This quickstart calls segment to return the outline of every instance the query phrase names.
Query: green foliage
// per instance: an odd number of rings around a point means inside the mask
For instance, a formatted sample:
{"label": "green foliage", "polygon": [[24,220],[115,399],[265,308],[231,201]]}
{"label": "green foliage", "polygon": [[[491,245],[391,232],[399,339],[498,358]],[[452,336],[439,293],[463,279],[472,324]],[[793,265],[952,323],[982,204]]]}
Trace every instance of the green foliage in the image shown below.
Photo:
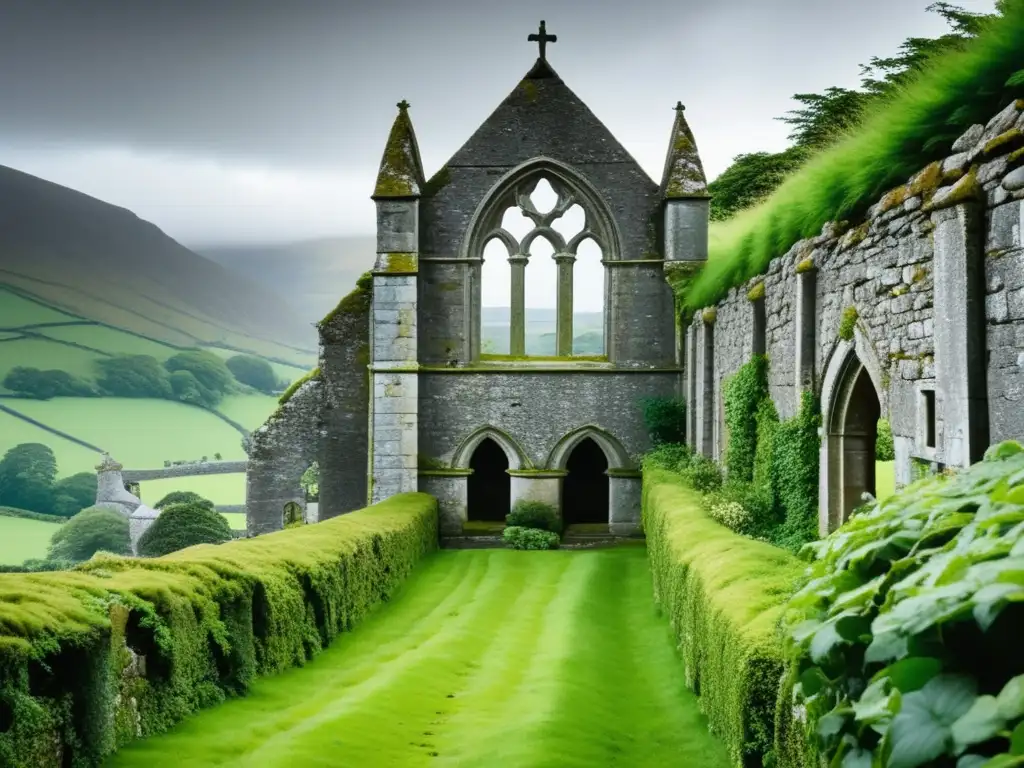
{"label": "green foliage", "polygon": [[205,350],[190,350],[173,355],[163,365],[169,373],[171,385],[176,397],[182,401],[211,408],[218,404],[225,394],[233,390],[234,376],[221,357]]}
{"label": "green foliage", "polygon": [[772,436],[771,491],[783,523],[771,534],[771,541],[796,552],[806,543],[818,538],[818,492],[820,439],[818,433],[820,418],[818,401],[812,393],[806,391],[801,394],[801,407],[796,415],[774,427]]}
{"label": "green foliage", "polygon": [[95,361],[99,371],[97,383],[104,395],[121,397],[172,399],[173,393],[167,372],[155,358],[148,355],[117,355]]}
{"label": "green foliage", "polygon": [[877,427],[877,434],[875,446],[875,457],[877,461],[895,461],[895,456],[893,436],[890,424],[885,418],[878,420]]}
{"label": "green foliage", "polygon": [[3,386],[9,390],[41,400],[46,400],[56,397],[92,397],[98,394],[95,387],[88,381],[64,370],[42,370],[30,367],[15,367],[10,370],[3,380]]}
{"label": "green foliage", "polygon": [[60,519],[55,515],[40,513],[28,510],[4,506],[0,508],[0,517],[8,517],[26,519],[41,522],[61,524],[65,521]]}
{"label": "green foliage", "polygon": [[526,550],[550,550],[557,549],[560,543],[560,536],[554,532],[537,528],[514,526],[510,525],[505,527],[502,533],[503,540],[511,549]]}
{"label": "green foliage", "polygon": [[309,381],[319,379],[320,373],[319,366],[310,371],[302,377],[293,382],[279,398],[279,404],[283,405],[287,403],[301,387]]}
{"label": "green foliage", "polygon": [[679,473],[688,467],[694,454],[690,447],[680,443],[663,443],[656,446],[643,457],[643,469],[663,469]]}
{"label": "green foliage", "polygon": [[725,453],[725,465],[729,479],[748,483],[753,480],[757,437],[757,426],[756,415],[762,400],[768,397],[768,358],[763,355],[755,355],[727,380],[723,390],[726,425],[728,430],[728,443]]}
{"label": "green foliage", "polygon": [[[793,741],[806,736],[809,754],[818,749],[832,765],[885,765],[894,768],[915,768],[922,765],[1009,766],[1020,764],[1024,750],[1024,664],[1019,653],[1020,628],[1024,619],[1024,587],[1020,576],[1024,550],[1024,448],[1011,442],[990,448],[982,462],[951,478],[939,477],[920,481],[853,517],[830,537],[809,547],[814,559],[802,588],[794,597],[786,614],[787,648],[792,660],[790,677],[796,700],[807,711],[807,728],[790,723]],[[794,699],[779,700],[782,721]]]}
{"label": "green foliage", "polygon": [[139,540],[138,545],[139,554],[146,557],[157,557],[199,544],[219,544],[232,540],[232,534],[226,519],[209,506],[202,503],[180,503],[167,506]]}
{"label": "green foliage", "polygon": [[213,502],[206,499],[194,492],[190,491],[172,491],[159,500],[152,508],[162,510],[172,505],[182,504],[206,506],[211,509],[215,508]]}
{"label": "green foliage", "polygon": [[97,552],[102,551],[118,554],[130,554],[131,548],[128,519],[122,513],[98,507],[91,507],[81,511],[58,529],[52,537],[48,555],[48,560],[79,562],[87,560]]}
{"label": "green foliage", "polygon": [[551,505],[540,501],[530,500],[518,500],[511,511],[506,517],[506,524],[510,527],[519,527],[543,530],[552,532],[559,535],[562,530],[562,521],[556,509]]}
{"label": "green foliage", "polygon": [[713,521],[701,510],[699,498],[671,474],[655,469],[645,470],[642,509],[656,603],[667,614],[682,655],[687,685],[698,693],[711,730],[723,740],[735,765],[760,765],[773,744],[775,699],[785,662],[775,631],[785,602],[792,594],[802,569],[794,556],[769,544],[742,537]]}
{"label": "green foliage", "polygon": [[46,445],[35,443],[23,443],[15,446],[7,451],[0,461],[0,505],[31,510],[36,512],[49,513],[53,511],[54,494],[53,487],[57,472],[56,459],[51,449]]}
{"label": "green foliage", "polygon": [[803,163],[807,155],[806,151],[798,146],[778,153],[757,152],[738,155],[724,172],[707,186],[712,198],[710,205],[710,220],[715,221],[726,220],[739,211],[750,207],[764,200],[794,171]]}
{"label": "green foliage", "polygon": [[318,501],[319,495],[319,466],[318,462],[313,462],[309,468],[304,472],[300,479],[300,484],[305,493],[307,501]]}
{"label": "green foliage", "polygon": [[271,365],[265,359],[249,355],[236,355],[226,360],[225,364],[237,381],[269,395],[277,390],[279,385],[276,375]]}
{"label": "green foliage", "polygon": [[[196,547],[157,559],[98,557],[69,573],[5,574],[0,581],[0,696],[10,727],[0,730],[0,766],[49,764],[55,751],[63,754],[66,766],[96,766],[118,747],[138,737],[163,732],[193,712],[244,692],[256,675],[270,675],[304,663],[394,594],[421,558],[437,546],[436,500],[421,494],[403,494],[366,510],[343,515],[319,524],[214,546]],[[126,644],[134,653],[146,655],[145,675],[132,674]]]}
{"label": "green foliage", "polygon": [[778,523],[768,486],[760,487],[748,482],[729,480],[719,490],[706,493],[702,499],[703,507],[711,518],[737,533],[768,541]]}
{"label": "green foliage", "polygon": [[908,51],[916,64],[896,78],[900,82],[867,105],[856,129],[840,135],[834,143],[817,153],[787,178],[763,204],[737,214],[731,221],[711,228],[709,261],[683,298],[689,311],[712,305],[730,289],[763,272],[772,258],[781,255],[798,240],[817,235],[827,221],[855,220],[884,193],[931,163],[948,155],[953,141],[974,123],[985,123],[1012,99],[1024,96],[1024,85],[1012,84],[1011,76],[1020,69],[1019,51],[1024,49],[1024,1],[1010,0],[1001,6],[1002,17],[979,25],[976,39],[946,47],[942,53]]}
{"label": "green foliage", "polygon": [[95,503],[97,490],[97,475],[93,472],[81,472],[61,479],[54,484],[53,489],[54,499],[52,511],[56,515],[62,517],[71,517]]}
{"label": "green foliage", "polygon": [[688,464],[681,472],[683,479],[695,490],[702,493],[706,493],[719,490],[722,486],[722,475],[720,467],[712,459],[695,453]]}
{"label": "green foliage", "polygon": [[841,318],[838,330],[838,338],[845,341],[852,341],[854,338],[854,332],[859,316],[858,310],[853,306],[844,308]]}
{"label": "green foliage", "polygon": [[686,404],[682,399],[658,397],[660,398],[645,398],[641,403],[644,421],[652,442],[656,446],[663,444],[680,443],[685,442],[686,426]]}

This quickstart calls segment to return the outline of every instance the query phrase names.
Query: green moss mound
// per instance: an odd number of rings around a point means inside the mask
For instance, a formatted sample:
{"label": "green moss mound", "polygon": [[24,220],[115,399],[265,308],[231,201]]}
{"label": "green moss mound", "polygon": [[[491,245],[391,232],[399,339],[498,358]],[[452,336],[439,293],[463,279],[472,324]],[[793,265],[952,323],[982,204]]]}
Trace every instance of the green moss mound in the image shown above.
{"label": "green moss mound", "polygon": [[983,461],[958,474],[922,480],[859,513],[828,538],[809,547],[814,559],[803,586],[788,607],[786,619],[790,673],[779,701],[779,755],[795,766],[817,766],[816,753],[822,753],[830,765],[882,765],[905,768],[927,765],[993,766],[1021,764],[1024,733],[1024,665],[1020,653],[1020,632],[1024,622],[1024,450],[1019,443],[1009,442],[990,448]]}
{"label": "green moss mound", "polygon": [[232,539],[231,530],[226,519],[209,506],[201,503],[192,503],[174,504],[167,507],[146,531],[138,542],[139,554],[148,557],[157,557],[200,544],[222,544]]}
{"label": "green moss mound", "polygon": [[0,724],[0,765],[15,767],[43,765],[96,766],[121,744],[166,730],[192,712],[244,692],[253,678],[301,665],[395,593],[416,564],[438,544],[436,500],[422,494],[404,494],[369,508],[314,525],[217,546],[201,545],[155,559],[100,557],[70,572],[0,576]]}
{"label": "green moss mound", "polygon": [[759,765],[773,747],[776,693],[785,667],[776,629],[785,603],[793,593],[802,570],[800,562],[792,555],[771,545],[741,536],[710,519],[701,509],[699,497],[677,477],[663,470],[645,470],[643,493],[643,521],[653,576],[655,601],[668,616],[683,659],[688,686],[698,693],[711,730],[725,742],[734,765]]}

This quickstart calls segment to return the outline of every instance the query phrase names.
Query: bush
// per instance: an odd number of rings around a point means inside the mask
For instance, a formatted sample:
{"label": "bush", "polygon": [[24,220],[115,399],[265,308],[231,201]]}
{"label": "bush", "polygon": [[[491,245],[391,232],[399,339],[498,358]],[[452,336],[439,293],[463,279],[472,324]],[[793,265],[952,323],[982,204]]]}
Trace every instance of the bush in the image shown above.
{"label": "bush", "polygon": [[38,399],[47,400],[56,397],[92,397],[98,394],[94,385],[84,379],[62,370],[42,370],[30,367],[15,367],[10,370],[3,380],[3,386],[12,391]]}
{"label": "bush", "polygon": [[698,694],[711,730],[723,740],[735,765],[759,765],[773,745],[775,700],[785,662],[776,632],[784,603],[792,595],[802,570],[800,562],[787,551],[736,534],[712,520],[700,508],[700,498],[675,475],[660,470],[645,471],[642,502],[643,524],[652,571],[655,602],[668,616],[683,659],[687,685]]}
{"label": "bush", "polygon": [[173,395],[167,372],[154,357],[146,355],[116,355],[109,358],[102,358],[95,361],[100,373],[97,383],[104,394],[121,397],[171,399]]}
{"label": "bush", "polygon": [[[110,752],[129,741],[164,731],[195,711],[243,693],[257,676],[274,674],[306,662],[395,593],[422,557],[437,548],[437,501],[424,494],[402,494],[370,508],[305,527],[216,546],[195,548],[157,559],[103,557],[81,565],[76,572],[31,575],[9,574],[2,577],[0,607],[0,706],[6,727],[0,729],[0,766],[51,765],[57,753],[70,766],[102,765]],[[134,657],[125,651],[125,642],[146,656],[145,676],[125,674]]]}
{"label": "bush", "polygon": [[503,531],[503,539],[510,548],[521,550],[550,550],[557,549],[560,543],[560,538],[558,534],[551,531],[541,529],[516,526],[507,526]]}
{"label": "bush", "polygon": [[877,461],[895,461],[894,443],[893,436],[890,424],[887,419],[879,419],[877,426],[877,434],[875,448],[875,457]]}
{"label": "bush", "polygon": [[728,433],[728,443],[725,453],[724,461],[727,474],[730,479],[742,482],[750,482],[753,478],[757,439],[757,422],[756,415],[761,402],[768,397],[768,358],[763,355],[755,355],[726,382],[723,390],[725,417]]}
{"label": "bush", "polygon": [[211,509],[215,508],[213,502],[206,499],[194,492],[188,491],[174,491],[167,494],[154,505],[154,509],[161,510],[172,505],[183,504],[199,505],[206,506]]}
{"label": "bush", "polygon": [[266,360],[250,355],[237,355],[228,359],[225,364],[237,381],[269,395],[278,389],[279,383],[273,368]]}
{"label": "bush", "polygon": [[48,446],[38,443],[23,443],[10,448],[0,460],[0,505],[30,510],[41,513],[49,513],[53,512],[54,494],[54,483],[57,471],[56,457]]}
{"label": "bush", "polygon": [[643,457],[643,469],[662,469],[680,473],[688,467],[693,456],[693,451],[686,445],[679,443],[661,443]]}
{"label": "bush", "polygon": [[652,442],[655,446],[674,443],[680,444],[685,442],[686,428],[686,405],[683,400],[675,398],[647,398],[642,401],[643,417]]}
{"label": "bush", "polygon": [[52,537],[48,553],[48,559],[78,562],[87,560],[100,550],[120,554],[131,554],[131,547],[128,518],[119,512],[98,507],[91,507],[78,513],[56,531]]}
{"label": "bush", "polygon": [[722,485],[722,475],[720,467],[712,459],[695,453],[688,465],[682,472],[683,479],[695,490],[702,493],[706,493],[719,490]]}
{"label": "bush", "polygon": [[138,545],[139,554],[146,557],[157,557],[199,544],[219,544],[232,540],[232,533],[226,519],[211,507],[201,503],[182,503],[167,506],[139,540]]}
{"label": "bush", "polygon": [[560,534],[562,530],[562,522],[556,509],[551,505],[540,501],[520,500],[515,503],[512,510],[506,517],[506,525],[513,527],[522,527],[542,530]]}
{"label": "bush", "polygon": [[777,522],[768,490],[753,484],[727,480],[720,490],[707,493],[702,500],[703,506],[711,518],[738,533],[757,538],[768,539]]}
{"label": "bush", "polygon": [[[953,478],[939,477],[920,481],[847,521],[836,533],[808,547],[814,559],[803,587],[791,601],[786,618],[792,694],[779,697],[779,721],[786,724],[778,751],[788,756],[822,752],[830,764],[882,765],[905,768],[927,765],[988,766],[1020,764],[1024,719],[1024,658],[1020,653],[1020,632],[1024,622],[1024,583],[1020,577],[1024,545],[1024,448],[1012,442],[990,448],[982,461]],[[792,718],[794,700],[805,708],[807,727]]]}
{"label": "bush", "polygon": [[89,472],[82,472],[62,479],[56,482],[53,489],[54,495],[53,513],[58,516],[65,517],[72,517],[84,509],[90,507],[95,503],[97,491],[97,477],[95,473]]}
{"label": "bush", "polygon": [[203,389],[221,396],[231,390],[234,376],[223,360],[213,353],[203,350],[189,350],[176,354],[165,361],[164,366],[169,373],[184,371],[191,373]]}

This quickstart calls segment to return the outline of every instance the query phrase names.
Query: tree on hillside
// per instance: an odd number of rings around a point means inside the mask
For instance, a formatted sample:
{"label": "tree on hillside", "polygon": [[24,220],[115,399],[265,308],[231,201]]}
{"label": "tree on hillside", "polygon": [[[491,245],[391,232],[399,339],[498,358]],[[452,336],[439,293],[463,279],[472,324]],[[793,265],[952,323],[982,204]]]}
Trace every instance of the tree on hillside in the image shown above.
{"label": "tree on hillside", "polygon": [[172,393],[167,372],[154,357],[146,355],[117,355],[98,360],[96,364],[101,372],[97,382],[104,394],[121,397],[171,399]]}
{"label": "tree on hillside", "polygon": [[63,517],[72,517],[84,509],[90,507],[95,503],[97,487],[97,477],[95,473],[89,472],[83,472],[58,480],[53,488],[54,499],[53,506],[53,514]]}
{"label": "tree on hillside", "polygon": [[238,381],[259,391],[270,394],[277,390],[280,386],[273,368],[266,360],[250,355],[237,355],[228,359],[225,364]]}
{"label": "tree on hillside", "polygon": [[44,513],[50,513],[53,507],[54,493],[54,482],[57,471],[56,459],[51,449],[46,445],[35,443],[24,443],[16,446],[8,450],[0,462],[0,505],[14,507]]}
{"label": "tree on hillside", "polygon": [[214,508],[213,502],[206,499],[194,492],[188,491],[174,491],[167,494],[154,505],[154,509],[161,510],[173,505],[182,504],[197,504]]}
{"label": "tree on hillside", "polygon": [[174,504],[166,508],[139,540],[138,549],[140,554],[147,557],[157,557],[202,543],[220,544],[229,541],[233,538],[227,520],[213,509],[203,504]]}
{"label": "tree on hillside", "polygon": [[[163,364],[172,377],[172,387],[178,386],[188,399],[180,398],[185,402],[191,402],[209,407],[213,407],[220,402],[224,395],[233,389],[234,376],[222,359],[211,353],[204,350],[191,350],[174,355]],[[186,379],[181,373],[189,374],[193,379]],[[201,402],[195,403],[197,397]]]}
{"label": "tree on hillside", "polygon": [[[731,166],[709,185],[712,196],[711,219],[718,220],[728,218],[738,211],[756,204],[772,193],[792,171],[799,167],[813,153],[827,147],[857,125],[867,109],[905,83],[933,57],[960,47],[976,36],[993,15],[973,13],[946,2],[936,2],[926,9],[941,16],[951,30],[938,38],[909,37],[902,43],[896,55],[891,57],[872,57],[867,65],[861,65],[861,86],[858,90],[832,86],[819,93],[803,93],[792,96],[801,105],[777,119],[791,126],[790,138],[794,145],[781,153],[756,152],[738,155]],[[1002,13],[1007,0],[996,0],[997,13]]]}
{"label": "tree on hillside", "polygon": [[174,398],[180,402],[209,408],[214,406],[220,402],[221,396],[202,386],[198,380],[189,370],[177,370],[170,374],[169,379]]}
{"label": "tree on hillside", "polygon": [[51,560],[67,560],[77,562],[88,560],[97,552],[102,551],[124,555],[131,554],[131,545],[128,519],[121,513],[98,507],[91,507],[80,512],[59,528],[51,539],[48,557]]}
{"label": "tree on hillside", "polygon": [[88,381],[62,370],[41,370],[36,368],[19,366],[11,369],[3,380],[3,386],[12,391],[45,401],[55,397],[92,397],[98,394],[95,387]]}

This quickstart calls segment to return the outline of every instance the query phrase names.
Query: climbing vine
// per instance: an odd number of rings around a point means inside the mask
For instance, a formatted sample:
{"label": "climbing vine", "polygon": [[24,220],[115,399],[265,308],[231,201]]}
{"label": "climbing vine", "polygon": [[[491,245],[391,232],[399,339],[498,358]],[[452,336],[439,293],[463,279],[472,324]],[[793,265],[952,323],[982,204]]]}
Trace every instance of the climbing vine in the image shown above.
{"label": "climbing vine", "polygon": [[801,408],[793,418],[781,422],[773,429],[771,455],[771,486],[777,509],[782,516],[782,522],[772,538],[774,543],[795,551],[818,537],[818,522],[819,436],[820,416],[817,398],[809,391],[801,393]]}
{"label": "climbing vine", "polygon": [[725,420],[728,430],[728,443],[725,454],[725,464],[729,480],[747,482],[753,481],[757,436],[756,414],[761,403],[768,395],[768,358],[763,355],[755,355],[726,382],[724,389]]}

